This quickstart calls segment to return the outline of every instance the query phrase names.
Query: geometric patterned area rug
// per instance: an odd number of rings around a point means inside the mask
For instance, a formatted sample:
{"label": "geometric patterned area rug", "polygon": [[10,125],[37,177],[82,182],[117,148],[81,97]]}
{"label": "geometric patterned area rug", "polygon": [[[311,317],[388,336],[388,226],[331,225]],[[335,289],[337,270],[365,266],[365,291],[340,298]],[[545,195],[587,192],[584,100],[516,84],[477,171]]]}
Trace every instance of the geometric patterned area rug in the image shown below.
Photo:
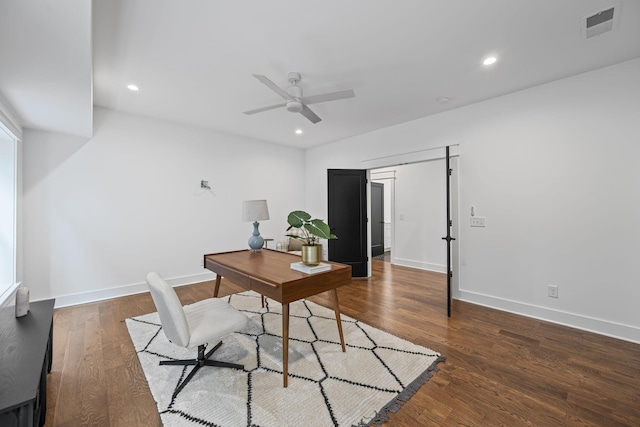
{"label": "geometric patterned area rug", "polygon": [[175,388],[188,372],[190,367],[159,365],[160,360],[194,358],[197,349],[185,349],[172,344],[164,336],[157,312],[125,320],[164,426],[180,426],[362,426],[379,425],[387,420],[388,412],[395,412],[427,381],[444,357],[430,349],[416,345],[341,314],[346,351],[342,353],[334,311],[303,299],[290,304],[289,378],[287,389],[282,384],[281,304],[269,299],[261,308],[260,295],[250,290],[223,298],[236,308],[244,312],[251,319],[246,328],[226,337],[212,358],[244,365],[244,370],[206,367],[200,370],[173,401],[172,395]]}

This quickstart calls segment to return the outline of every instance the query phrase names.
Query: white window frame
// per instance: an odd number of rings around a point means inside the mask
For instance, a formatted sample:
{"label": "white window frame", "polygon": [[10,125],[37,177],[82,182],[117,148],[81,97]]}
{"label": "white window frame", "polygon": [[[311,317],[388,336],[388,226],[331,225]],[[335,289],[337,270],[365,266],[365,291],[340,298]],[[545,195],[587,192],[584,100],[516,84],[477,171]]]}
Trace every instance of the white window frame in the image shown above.
{"label": "white window frame", "polygon": [[18,218],[18,169],[18,149],[19,139],[0,119],[0,130],[7,134],[13,141],[13,213],[13,225],[12,229],[13,235],[12,267],[12,276],[10,285],[6,288],[0,288],[0,309],[10,303],[16,290],[21,284],[17,281],[17,264],[18,244],[17,240]]}

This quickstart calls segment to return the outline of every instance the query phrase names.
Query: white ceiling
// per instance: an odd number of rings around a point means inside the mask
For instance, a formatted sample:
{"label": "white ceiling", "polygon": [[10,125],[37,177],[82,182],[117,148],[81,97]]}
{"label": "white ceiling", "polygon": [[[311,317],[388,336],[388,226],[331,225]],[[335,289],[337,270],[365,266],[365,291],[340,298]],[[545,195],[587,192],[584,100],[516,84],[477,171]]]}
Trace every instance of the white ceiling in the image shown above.
{"label": "white ceiling", "polygon": [[[93,105],[251,137],[271,142],[305,148],[357,135],[634,58],[640,57],[640,0],[330,0],[316,1],[268,0],[221,1],[205,0],[114,0],[93,2],[93,49],[86,46],[92,34],[84,0],[3,0],[0,11],[0,95],[13,107],[25,126],[85,135],[92,125],[86,114],[91,112],[91,81],[93,77]],[[300,71],[305,96],[353,88],[357,97],[309,106],[323,120],[315,125],[302,116],[282,108],[248,116],[244,111],[282,102],[281,98],[251,75],[262,74],[284,88],[288,71]],[[613,5],[621,5],[617,29],[586,41],[581,29],[585,17]],[[491,67],[482,66],[483,59],[492,53],[499,61]],[[141,90],[132,93],[125,87],[134,82]],[[438,103],[437,97],[450,97],[450,103]],[[303,135],[295,135],[294,129],[303,129]]]}
{"label": "white ceiling", "polygon": [[0,102],[16,116],[22,127],[40,129],[73,134],[89,138],[92,133],[92,87],[91,2],[75,0],[0,0]]}

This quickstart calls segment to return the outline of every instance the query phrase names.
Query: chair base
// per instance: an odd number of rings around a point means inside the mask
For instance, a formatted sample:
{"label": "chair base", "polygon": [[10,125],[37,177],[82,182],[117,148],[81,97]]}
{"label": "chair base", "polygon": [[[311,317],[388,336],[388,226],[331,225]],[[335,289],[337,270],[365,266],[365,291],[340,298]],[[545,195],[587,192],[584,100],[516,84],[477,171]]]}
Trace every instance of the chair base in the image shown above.
{"label": "chair base", "polygon": [[184,387],[195,375],[202,366],[223,367],[237,369],[244,369],[243,365],[214,360],[208,360],[211,355],[223,344],[221,340],[217,345],[212,348],[209,352],[205,354],[205,346],[201,344],[198,348],[198,354],[197,359],[172,360],[160,361],[158,365],[170,365],[193,366],[194,367],[185,379],[181,382],[173,393],[172,398],[175,399],[176,397]]}

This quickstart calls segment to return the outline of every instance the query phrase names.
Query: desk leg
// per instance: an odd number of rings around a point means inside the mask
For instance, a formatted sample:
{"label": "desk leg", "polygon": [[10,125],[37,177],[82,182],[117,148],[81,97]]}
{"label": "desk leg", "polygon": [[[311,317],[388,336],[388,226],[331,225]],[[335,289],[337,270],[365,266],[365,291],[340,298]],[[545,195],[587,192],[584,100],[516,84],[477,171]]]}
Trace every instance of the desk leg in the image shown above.
{"label": "desk leg", "polygon": [[216,280],[213,295],[214,298],[217,298],[218,296],[220,286],[222,277],[220,274],[216,273]]}
{"label": "desk leg", "polygon": [[288,384],[288,350],[289,328],[289,304],[282,304],[282,333],[283,355],[283,387],[287,388]]}
{"label": "desk leg", "polygon": [[331,290],[331,295],[333,300],[334,308],[340,339],[343,352],[346,352],[342,326],[341,322],[339,304],[338,302],[337,289]]}

